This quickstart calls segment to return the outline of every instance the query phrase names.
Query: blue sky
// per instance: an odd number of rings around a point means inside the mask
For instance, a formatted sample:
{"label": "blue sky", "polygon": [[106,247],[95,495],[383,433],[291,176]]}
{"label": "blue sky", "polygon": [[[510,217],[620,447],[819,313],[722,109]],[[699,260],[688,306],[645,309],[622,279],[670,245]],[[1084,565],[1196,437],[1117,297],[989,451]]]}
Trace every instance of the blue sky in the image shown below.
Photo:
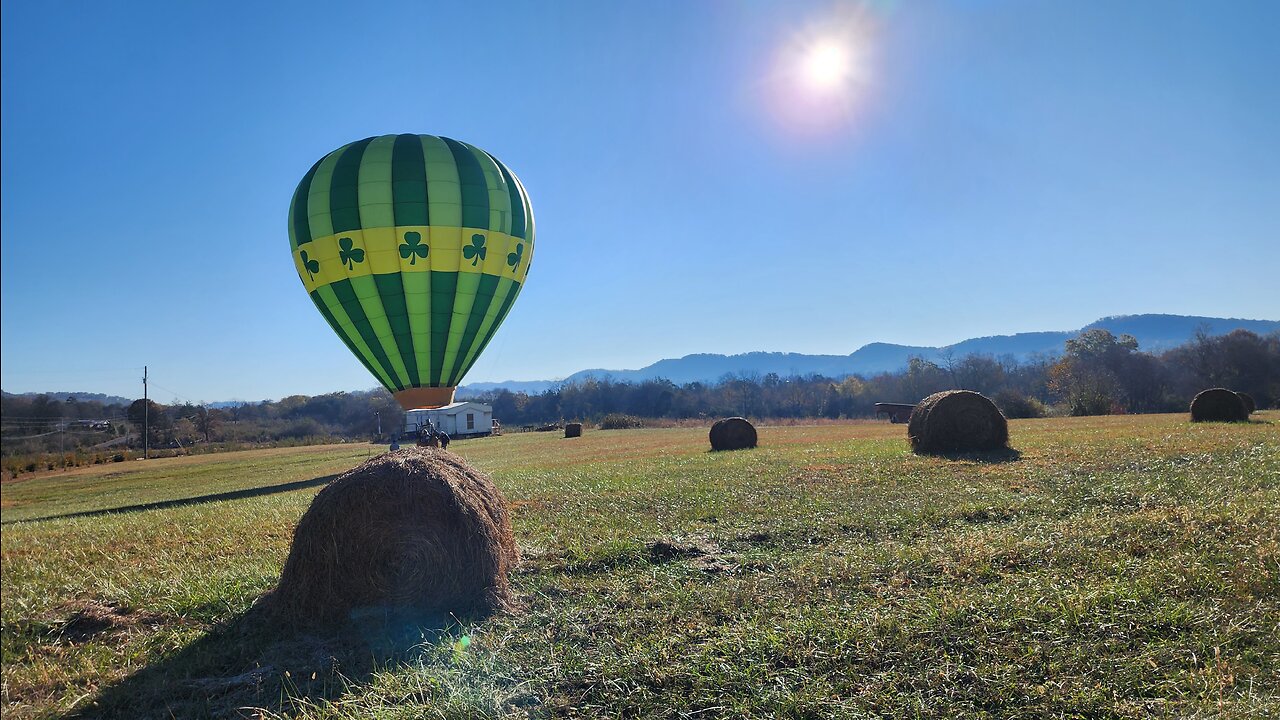
{"label": "blue sky", "polygon": [[[78,390],[137,395],[141,365],[149,364],[159,400],[260,399],[376,386],[311,306],[291,265],[285,219],[292,190],[314,160],[346,142],[379,133],[422,132],[464,139],[496,155],[522,177],[538,217],[537,258],[524,293],[467,380],[550,379],[589,367],[631,367],[696,352],[782,351],[845,354],[870,341],[936,345],[982,335],[1078,327],[1104,315],[1153,312],[1276,319],[1280,311],[1274,280],[1280,267],[1280,59],[1280,4],[1269,2],[1017,2],[807,3],[720,2],[390,3],[90,3],[23,1],[1,6],[0,381],[6,391]],[[832,36],[849,52],[852,80],[817,91],[792,69],[792,54]]]}

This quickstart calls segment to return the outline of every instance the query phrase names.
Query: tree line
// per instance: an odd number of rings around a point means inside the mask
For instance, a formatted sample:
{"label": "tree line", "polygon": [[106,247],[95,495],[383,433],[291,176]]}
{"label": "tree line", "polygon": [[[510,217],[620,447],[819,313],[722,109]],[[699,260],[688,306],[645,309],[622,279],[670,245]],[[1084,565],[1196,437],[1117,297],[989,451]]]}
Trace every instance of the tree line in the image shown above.
{"label": "tree line", "polygon": [[766,418],[861,418],[873,416],[875,402],[915,403],[934,392],[950,389],[971,389],[992,397],[1009,418],[1185,411],[1196,392],[1216,385],[1251,394],[1259,407],[1272,407],[1280,398],[1280,333],[1261,336],[1241,329],[1220,337],[1200,334],[1183,346],[1159,353],[1142,352],[1133,337],[1093,328],[1067,341],[1061,355],[1034,357],[1020,362],[1009,356],[999,357],[977,354],[944,358],[938,362],[913,357],[904,371],[838,378],[816,376],[728,375],[713,383],[676,384],[659,378],[638,383],[616,382],[607,378],[591,379],[532,395],[499,389],[474,398],[494,406],[494,417],[506,424],[532,424],[561,419],[596,422],[611,414],[674,419],[710,418],[737,415]]}
{"label": "tree line", "polygon": [[[875,402],[914,403],[936,391],[964,388],[991,396],[1008,417],[1185,411],[1195,392],[1215,385],[1250,394],[1261,409],[1280,402],[1280,332],[1262,336],[1241,329],[1222,336],[1198,335],[1185,345],[1159,353],[1142,352],[1134,338],[1095,328],[1067,341],[1061,355],[1024,360],[975,354],[933,361],[912,357],[904,371],[838,378],[817,376],[727,375],[716,382],[679,384],[660,379],[637,382],[590,379],[534,394],[497,390],[473,398],[493,406],[494,416],[508,428],[569,420],[596,423],[613,414],[650,419],[712,419],[734,414],[760,418],[863,418],[873,416]],[[139,399],[127,405],[88,399],[4,395],[0,402],[3,425],[0,440],[4,457],[24,459],[22,466],[56,462],[57,466],[129,457],[141,449],[145,425],[150,447],[160,454],[227,448],[389,438],[403,427],[403,412],[386,389],[343,392],[213,407],[188,403],[165,405]]]}

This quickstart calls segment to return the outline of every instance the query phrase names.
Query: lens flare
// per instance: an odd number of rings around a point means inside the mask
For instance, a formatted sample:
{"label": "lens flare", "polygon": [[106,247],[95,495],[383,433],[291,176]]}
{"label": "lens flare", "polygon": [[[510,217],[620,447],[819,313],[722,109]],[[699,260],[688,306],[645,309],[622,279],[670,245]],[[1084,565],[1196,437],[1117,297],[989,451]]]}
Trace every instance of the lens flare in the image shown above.
{"label": "lens flare", "polygon": [[876,19],[868,5],[856,4],[843,6],[812,19],[783,38],[762,87],[764,99],[772,116],[784,127],[788,135],[823,137],[846,126],[869,100],[874,71],[876,39]]}

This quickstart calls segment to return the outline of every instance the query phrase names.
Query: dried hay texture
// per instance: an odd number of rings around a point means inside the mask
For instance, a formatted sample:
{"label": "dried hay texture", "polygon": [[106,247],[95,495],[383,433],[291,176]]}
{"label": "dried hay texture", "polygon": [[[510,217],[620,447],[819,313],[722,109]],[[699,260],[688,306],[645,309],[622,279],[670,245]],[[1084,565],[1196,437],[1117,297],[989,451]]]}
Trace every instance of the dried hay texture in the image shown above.
{"label": "dried hay texture", "polygon": [[757,432],[753,425],[743,417],[731,417],[716,421],[710,429],[709,438],[712,450],[717,451],[753,448],[757,446]]}
{"label": "dried hay texture", "polygon": [[1246,416],[1256,412],[1256,404],[1252,396],[1246,393],[1237,391],[1236,394],[1244,404],[1246,411]]}
{"label": "dried hay texture", "polygon": [[583,427],[581,423],[566,423],[564,430],[564,438],[572,438],[581,437]]}
{"label": "dried hay texture", "polygon": [[1195,422],[1216,421],[1235,422],[1247,420],[1248,416],[1246,405],[1237,393],[1223,388],[1212,388],[1197,393],[1190,406],[1191,420]]}
{"label": "dried hay texture", "polygon": [[953,390],[933,394],[921,401],[912,412],[908,424],[908,438],[914,451],[920,453],[937,453],[983,451],[1006,448],[1008,443],[1008,424],[1004,416],[991,400],[975,391]]}
{"label": "dried hay texture", "polygon": [[489,478],[455,455],[428,448],[405,448],[371,459],[338,478],[319,493],[298,524],[281,579],[271,601],[281,618],[294,624],[320,624],[348,618],[354,609],[399,609],[435,613],[482,613],[511,608],[514,603],[506,575],[519,559],[504,498]]}

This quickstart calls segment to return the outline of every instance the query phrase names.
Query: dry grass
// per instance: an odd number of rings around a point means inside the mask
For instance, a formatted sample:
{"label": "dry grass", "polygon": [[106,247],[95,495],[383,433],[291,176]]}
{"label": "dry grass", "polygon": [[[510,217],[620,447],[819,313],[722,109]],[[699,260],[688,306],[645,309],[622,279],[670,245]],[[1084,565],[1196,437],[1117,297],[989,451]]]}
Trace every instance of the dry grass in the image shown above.
{"label": "dry grass", "polygon": [[[524,611],[434,628],[411,622],[333,636],[284,634],[248,610],[276,582],[288,551],[290,535],[316,488],[120,515],[6,524],[3,547],[4,717],[55,717],[76,706],[92,717],[235,717],[237,708],[260,708],[262,717],[1022,717],[1268,717],[1280,712],[1280,414],[1263,411],[1253,423],[1193,424],[1183,415],[1014,420],[1009,426],[1019,459],[943,458],[911,454],[902,427],[883,423],[759,428],[761,446],[750,453],[707,453],[705,427],[592,433],[570,444],[551,434],[524,433],[451,445],[494,479],[511,502],[512,526],[527,560],[510,578]],[[129,498],[134,502],[187,496],[186,469]],[[267,475],[273,484],[308,479],[316,466],[281,456]],[[108,478],[87,479],[90,505],[113,498]],[[66,632],[79,610],[106,622],[98,631]],[[257,460],[220,467],[233,474],[264,471]],[[36,516],[47,508],[35,501],[19,509]],[[74,490],[44,501],[63,507]]]}

